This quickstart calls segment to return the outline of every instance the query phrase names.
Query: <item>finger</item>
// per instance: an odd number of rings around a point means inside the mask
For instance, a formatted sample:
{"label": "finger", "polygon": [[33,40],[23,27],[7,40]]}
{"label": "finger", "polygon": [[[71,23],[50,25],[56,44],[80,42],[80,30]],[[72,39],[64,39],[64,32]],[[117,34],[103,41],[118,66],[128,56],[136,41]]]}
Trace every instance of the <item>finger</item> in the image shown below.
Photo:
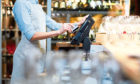
{"label": "finger", "polygon": [[83,19],[84,20],[90,15],[86,15]]}
{"label": "finger", "polygon": [[70,25],[72,27],[74,27],[74,25],[70,23],[71,24],[67,24]]}
{"label": "finger", "polygon": [[86,18],[90,15],[89,14],[84,17]]}
{"label": "finger", "polygon": [[64,29],[65,31],[72,32],[71,26],[67,25],[66,25]]}
{"label": "finger", "polygon": [[69,30],[67,31],[70,33],[73,31]]}
{"label": "finger", "polygon": [[68,32],[71,33],[72,31],[71,27],[68,27]]}

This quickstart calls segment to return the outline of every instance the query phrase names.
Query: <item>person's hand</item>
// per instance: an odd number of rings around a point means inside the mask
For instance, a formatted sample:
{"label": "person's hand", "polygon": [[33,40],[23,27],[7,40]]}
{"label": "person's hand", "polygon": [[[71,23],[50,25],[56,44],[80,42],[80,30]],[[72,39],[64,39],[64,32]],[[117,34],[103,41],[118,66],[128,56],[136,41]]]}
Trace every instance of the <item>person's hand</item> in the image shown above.
{"label": "person's hand", "polygon": [[83,17],[81,21],[77,22],[78,26],[81,26],[89,15],[87,15]]}
{"label": "person's hand", "polygon": [[62,34],[67,31],[70,33],[72,32],[72,27],[74,26],[70,23],[65,23],[61,26],[63,27],[58,30],[60,35],[61,34]]}

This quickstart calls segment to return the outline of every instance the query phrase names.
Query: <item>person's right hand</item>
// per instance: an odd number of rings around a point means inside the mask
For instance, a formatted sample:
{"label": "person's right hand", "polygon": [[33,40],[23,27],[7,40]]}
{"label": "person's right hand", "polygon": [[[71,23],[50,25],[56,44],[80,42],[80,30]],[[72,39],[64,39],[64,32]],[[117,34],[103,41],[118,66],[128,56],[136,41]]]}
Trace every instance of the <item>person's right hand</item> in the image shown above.
{"label": "person's right hand", "polygon": [[89,15],[87,15],[83,17],[81,21],[77,22],[78,26],[81,26],[87,18]]}
{"label": "person's right hand", "polygon": [[61,26],[63,27],[58,30],[60,35],[61,34],[62,34],[67,31],[70,32],[72,32],[72,29],[73,25],[69,23],[65,23]]}

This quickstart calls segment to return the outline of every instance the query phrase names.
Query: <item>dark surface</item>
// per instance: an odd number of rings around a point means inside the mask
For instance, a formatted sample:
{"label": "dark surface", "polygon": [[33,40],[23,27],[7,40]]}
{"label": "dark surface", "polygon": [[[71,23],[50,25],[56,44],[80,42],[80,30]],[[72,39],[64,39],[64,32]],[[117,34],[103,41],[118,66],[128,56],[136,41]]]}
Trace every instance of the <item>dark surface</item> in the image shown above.
{"label": "dark surface", "polygon": [[140,0],[135,0],[135,15],[140,15]]}

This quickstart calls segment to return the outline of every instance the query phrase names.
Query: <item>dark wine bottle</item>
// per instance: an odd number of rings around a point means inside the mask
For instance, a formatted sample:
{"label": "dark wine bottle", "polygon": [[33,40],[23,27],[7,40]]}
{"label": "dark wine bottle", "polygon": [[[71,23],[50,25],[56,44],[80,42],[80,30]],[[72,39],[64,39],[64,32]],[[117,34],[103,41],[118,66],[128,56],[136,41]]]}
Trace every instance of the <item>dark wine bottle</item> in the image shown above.
{"label": "dark wine bottle", "polygon": [[83,10],[84,6],[82,1],[80,0],[80,2],[78,4],[78,10],[81,11]]}
{"label": "dark wine bottle", "polygon": [[101,11],[102,10],[101,6],[102,4],[101,0],[97,0],[96,3],[96,9],[95,7],[96,11]]}
{"label": "dark wine bottle", "polygon": [[2,63],[2,77],[5,78],[7,77],[7,67],[6,58],[5,57],[1,59],[3,60]]}
{"label": "dark wine bottle", "polygon": [[86,3],[84,5],[84,9],[85,11],[89,11],[90,9],[89,0],[86,0]]}
{"label": "dark wine bottle", "polygon": [[14,17],[10,17],[9,20],[10,18],[8,26],[9,29],[14,29],[16,25],[16,23]]}
{"label": "dark wine bottle", "polygon": [[110,6],[106,4],[110,1],[108,0],[104,0],[103,3],[103,7],[104,11],[108,11],[110,8]]}

